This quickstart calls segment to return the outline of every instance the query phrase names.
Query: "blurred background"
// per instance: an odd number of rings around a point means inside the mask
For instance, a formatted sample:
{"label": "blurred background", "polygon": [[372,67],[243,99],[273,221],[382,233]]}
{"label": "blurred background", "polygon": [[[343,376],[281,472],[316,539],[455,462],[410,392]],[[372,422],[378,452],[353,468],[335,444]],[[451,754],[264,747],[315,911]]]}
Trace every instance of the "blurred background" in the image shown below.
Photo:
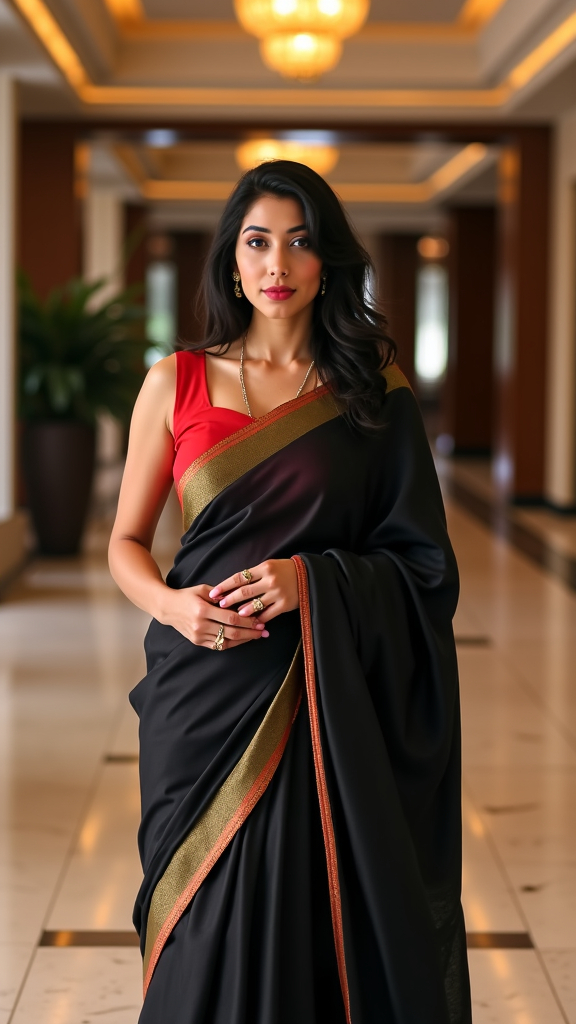
{"label": "blurred background", "polygon": [[[571,0],[90,0],[0,0],[0,1021],[23,1023],[136,1022],[140,995],[138,955],[129,913],[140,878],[135,842],[138,815],[136,723],[125,696],[144,671],[141,646],[148,619],[124,600],[107,574],[105,551],[120,482],[131,409],[147,367],[202,331],[194,305],[203,263],[224,202],[241,172],[270,157],[301,160],[323,174],[340,197],[375,264],[369,293],[385,308],[402,367],[420,402],[442,484],[464,583],[456,625],[463,687],[465,795],[465,898],[477,1024],[576,1024],[575,690],[576,484],[576,4]],[[172,494],[160,524],[154,551],[166,571],[179,544],[179,509]]]}

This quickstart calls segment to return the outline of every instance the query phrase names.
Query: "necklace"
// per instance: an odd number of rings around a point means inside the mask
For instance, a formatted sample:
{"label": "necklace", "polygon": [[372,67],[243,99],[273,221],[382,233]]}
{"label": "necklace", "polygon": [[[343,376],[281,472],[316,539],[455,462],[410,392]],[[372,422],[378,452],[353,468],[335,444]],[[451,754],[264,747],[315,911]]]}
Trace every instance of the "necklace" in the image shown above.
{"label": "necklace", "polygon": [[[240,369],[239,373],[240,377],[240,381],[243,397],[249,416],[253,418],[248,400],[244,378],[244,352],[247,333],[245,333],[242,338],[242,343],[240,357]],[[295,398],[298,398],[302,392],[314,365],[314,361],[313,359],[307,370],[304,378],[296,394]]]}

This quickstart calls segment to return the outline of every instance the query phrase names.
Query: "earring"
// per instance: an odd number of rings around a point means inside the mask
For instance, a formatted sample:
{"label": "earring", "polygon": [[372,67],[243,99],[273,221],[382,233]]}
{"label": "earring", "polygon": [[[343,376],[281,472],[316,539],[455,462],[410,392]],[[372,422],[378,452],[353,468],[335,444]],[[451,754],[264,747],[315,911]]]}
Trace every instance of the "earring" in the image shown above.
{"label": "earring", "polygon": [[243,298],[243,294],[240,286],[241,276],[238,271],[234,271],[232,276],[234,283],[234,290],[235,296],[239,299]]}
{"label": "earring", "polygon": [[321,295],[323,297],[326,293],[326,287],[327,275],[325,272],[321,277],[322,282]]}

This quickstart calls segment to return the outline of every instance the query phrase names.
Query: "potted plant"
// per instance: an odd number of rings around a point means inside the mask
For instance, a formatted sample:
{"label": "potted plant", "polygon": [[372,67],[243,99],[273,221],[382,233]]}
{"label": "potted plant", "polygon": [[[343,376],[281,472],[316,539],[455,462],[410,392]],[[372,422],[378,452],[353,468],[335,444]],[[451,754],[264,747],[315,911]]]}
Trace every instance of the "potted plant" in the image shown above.
{"label": "potted plant", "polygon": [[29,505],[41,553],[67,556],[78,551],[86,517],[94,469],[97,414],[105,410],[124,423],[128,422],[144,373],[143,355],[148,345],[144,335],[144,308],[135,301],[139,286],[120,292],[111,299],[98,303],[98,295],[108,282],[104,279],[90,284],[75,278],[42,300],[35,294],[27,278],[21,274],[18,284],[19,312],[19,404],[23,423],[22,450],[23,468]]}

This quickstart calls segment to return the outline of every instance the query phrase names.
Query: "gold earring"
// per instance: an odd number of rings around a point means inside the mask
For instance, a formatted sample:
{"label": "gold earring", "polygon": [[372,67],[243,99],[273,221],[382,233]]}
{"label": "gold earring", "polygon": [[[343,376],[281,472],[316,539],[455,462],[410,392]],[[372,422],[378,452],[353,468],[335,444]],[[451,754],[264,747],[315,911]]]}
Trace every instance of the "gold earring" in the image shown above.
{"label": "gold earring", "polygon": [[327,275],[326,273],[321,276],[322,283],[321,296],[324,296],[326,293],[326,287]]}
{"label": "gold earring", "polygon": [[238,271],[234,271],[232,276],[234,283],[234,290],[235,296],[239,299],[243,298],[243,294],[240,286],[241,276]]}

